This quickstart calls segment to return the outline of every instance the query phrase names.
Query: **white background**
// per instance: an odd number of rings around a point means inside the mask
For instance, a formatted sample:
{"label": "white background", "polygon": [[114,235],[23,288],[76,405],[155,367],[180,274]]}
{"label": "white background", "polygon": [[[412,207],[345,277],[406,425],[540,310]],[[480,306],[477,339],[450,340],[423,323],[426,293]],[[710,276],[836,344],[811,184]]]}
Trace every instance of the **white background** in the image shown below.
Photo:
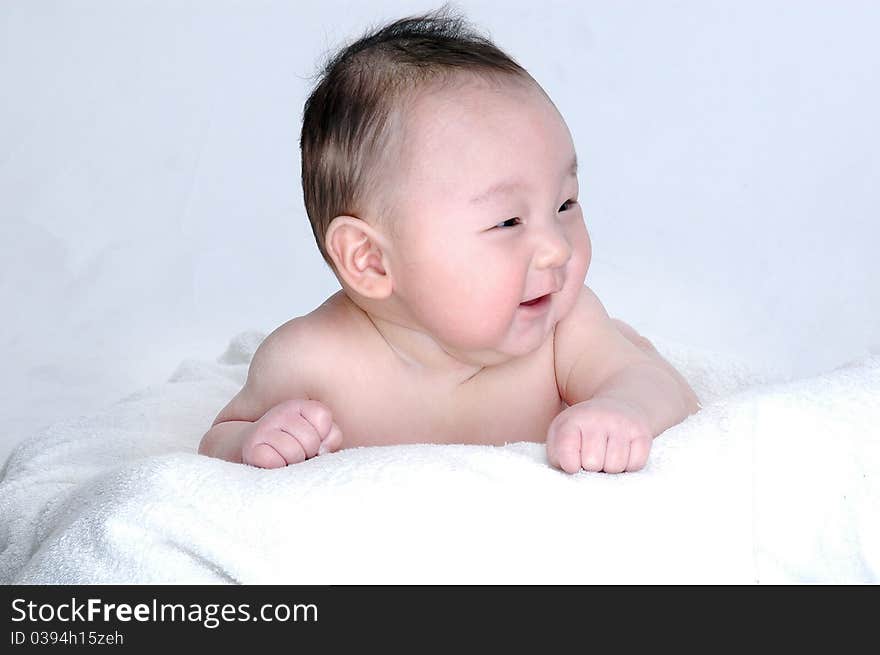
{"label": "white background", "polygon": [[[0,391],[0,462],[14,443],[55,420],[96,410],[146,385],[163,382],[184,357],[215,358],[240,329],[270,330],[290,317],[307,313],[339,288],[315,247],[302,202],[298,142],[303,104],[324,53],[391,19],[436,8],[440,2],[121,2],[29,2],[0,3],[0,338],[4,369]],[[722,2],[633,2],[457,2],[468,19],[531,72],[567,119],[580,159],[582,201],[595,252],[587,280],[610,312],[650,335],[778,365],[800,375],[820,372],[880,348],[879,202],[880,4],[876,2]]]}

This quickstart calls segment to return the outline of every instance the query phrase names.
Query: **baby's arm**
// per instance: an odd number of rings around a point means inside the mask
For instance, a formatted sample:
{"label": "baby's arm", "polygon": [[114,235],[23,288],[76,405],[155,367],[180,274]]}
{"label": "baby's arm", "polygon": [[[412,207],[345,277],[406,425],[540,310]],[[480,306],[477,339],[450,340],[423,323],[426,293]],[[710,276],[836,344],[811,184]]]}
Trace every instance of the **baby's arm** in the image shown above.
{"label": "baby's arm", "polygon": [[581,469],[611,472],[641,469],[646,462],[653,438],[700,409],[696,395],[681,375],[656,353],[640,348],[622,334],[592,291],[584,287],[574,309],[557,326],[555,337],[556,373],[561,396],[570,406],[558,415],[549,428],[547,440],[550,462],[570,473]]}
{"label": "baby's arm", "polygon": [[315,344],[306,345],[308,331],[306,325],[296,319],[279,328],[265,339],[254,354],[244,387],[221,411],[200,443],[198,453],[234,462],[244,463],[264,468],[276,468],[299,462],[321,453],[338,450],[342,441],[341,431],[333,421],[331,412],[324,404],[310,398],[309,383],[315,370],[309,362],[315,359]]}

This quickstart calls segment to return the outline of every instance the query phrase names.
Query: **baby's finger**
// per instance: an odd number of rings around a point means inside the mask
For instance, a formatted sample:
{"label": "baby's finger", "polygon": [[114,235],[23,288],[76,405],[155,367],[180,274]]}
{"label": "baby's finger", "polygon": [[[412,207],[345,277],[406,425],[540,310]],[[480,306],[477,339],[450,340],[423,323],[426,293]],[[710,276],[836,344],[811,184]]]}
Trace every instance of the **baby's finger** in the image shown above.
{"label": "baby's finger", "polygon": [[277,428],[262,428],[255,431],[244,441],[242,448],[242,462],[263,468],[277,468],[305,460],[305,454],[299,442]]}
{"label": "baby's finger", "polygon": [[313,425],[301,416],[297,416],[293,420],[289,421],[284,425],[280,426],[280,430],[294,438],[301,446],[307,459],[313,457],[319,453],[318,452],[321,443],[321,439]]}
{"label": "baby's finger", "polygon": [[631,441],[630,448],[629,462],[626,469],[628,471],[637,471],[643,468],[647,462],[652,443],[652,439],[638,439]]}
{"label": "baby's finger", "polygon": [[582,430],[581,457],[581,464],[584,470],[595,472],[602,470],[606,455],[607,436],[602,428],[594,429],[586,431]]}
{"label": "baby's finger", "polygon": [[332,453],[340,449],[342,445],[343,437],[342,430],[333,422],[330,431],[321,443],[318,450],[318,454]]}
{"label": "baby's finger", "polygon": [[581,434],[576,425],[565,425],[555,430],[548,438],[547,454],[549,463],[570,474],[578,472],[581,468],[580,448],[581,444]]}
{"label": "baby's finger", "polygon": [[607,473],[619,473],[624,471],[628,463],[630,452],[630,443],[628,439],[611,436],[608,440],[605,456],[604,465],[604,471]]}
{"label": "baby's finger", "polygon": [[306,459],[306,454],[304,448],[296,438],[291,438],[291,435],[281,429],[267,431],[261,437],[259,441],[270,446],[283,457],[287,465],[299,463]]}
{"label": "baby's finger", "polygon": [[243,463],[260,468],[272,469],[285,467],[287,463],[283,457],[271,445],[264,443],[258,443],[249,448],[244,451],[242,459]]}
{"label": "baby's finger", "polygon": [[333,423],[332,414],[329,408],[321,402],[313,400],[303,400],[300,405],[299,414],[314,427],[320,439],[327,438]]}

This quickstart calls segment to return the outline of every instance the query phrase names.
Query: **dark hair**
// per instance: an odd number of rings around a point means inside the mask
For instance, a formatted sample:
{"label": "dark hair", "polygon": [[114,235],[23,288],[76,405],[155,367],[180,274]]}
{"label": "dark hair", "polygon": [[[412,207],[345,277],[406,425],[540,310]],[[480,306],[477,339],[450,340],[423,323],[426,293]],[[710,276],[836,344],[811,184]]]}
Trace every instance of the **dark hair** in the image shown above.
{"label": "dark hair", "polygon": [[389,164],[397,155],[405,110],[418,94],[430,88],[453,86],[465,73],[494,82],[508,81],[512,78],[534,82],[524,68],[485,37],[477,33],[459,16],[449,14],[448,3],[436,10],[422,15],[405,17],[366,33],[353,43],[330,55],[318,74],[319,81],[305,103],[300,142],[304,203],[319,250],[329,266],[335,270],[324,244],[325,233],[333,218],[339,215],[368,216],[382,223],[389,218],[390,206],[381,189],[389,187]]}

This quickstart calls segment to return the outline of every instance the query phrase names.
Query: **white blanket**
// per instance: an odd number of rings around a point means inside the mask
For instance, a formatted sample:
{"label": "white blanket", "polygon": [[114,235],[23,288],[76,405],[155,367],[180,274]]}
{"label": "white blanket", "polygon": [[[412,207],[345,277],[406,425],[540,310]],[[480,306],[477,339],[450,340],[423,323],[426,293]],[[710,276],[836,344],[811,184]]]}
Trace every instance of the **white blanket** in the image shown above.
{"label": "white blanket", "polygon": [[880,578],[880,443],[880,357],[873,356],[811,379],[789,380],[718,357],[654,340],[660,351],[691,381],[705,408],[655,440],[649,465],[641,472],[617,475],[585,473],[569,476],[548,466],[543,444],[517,443],[499,447],[456,445],[413,445],[349,449],[280,470],[262,470],[196,455],[197,443],[217,412],[242,384],[249,360],[262,335],[249,333],[238,336],[217,363],[185,361],[169,382],[133,395],[99,414],[60,423],[19,446],[0,475],[0,583],[244,583],[255,584],[432,583],[630,583],[877,582]]}

